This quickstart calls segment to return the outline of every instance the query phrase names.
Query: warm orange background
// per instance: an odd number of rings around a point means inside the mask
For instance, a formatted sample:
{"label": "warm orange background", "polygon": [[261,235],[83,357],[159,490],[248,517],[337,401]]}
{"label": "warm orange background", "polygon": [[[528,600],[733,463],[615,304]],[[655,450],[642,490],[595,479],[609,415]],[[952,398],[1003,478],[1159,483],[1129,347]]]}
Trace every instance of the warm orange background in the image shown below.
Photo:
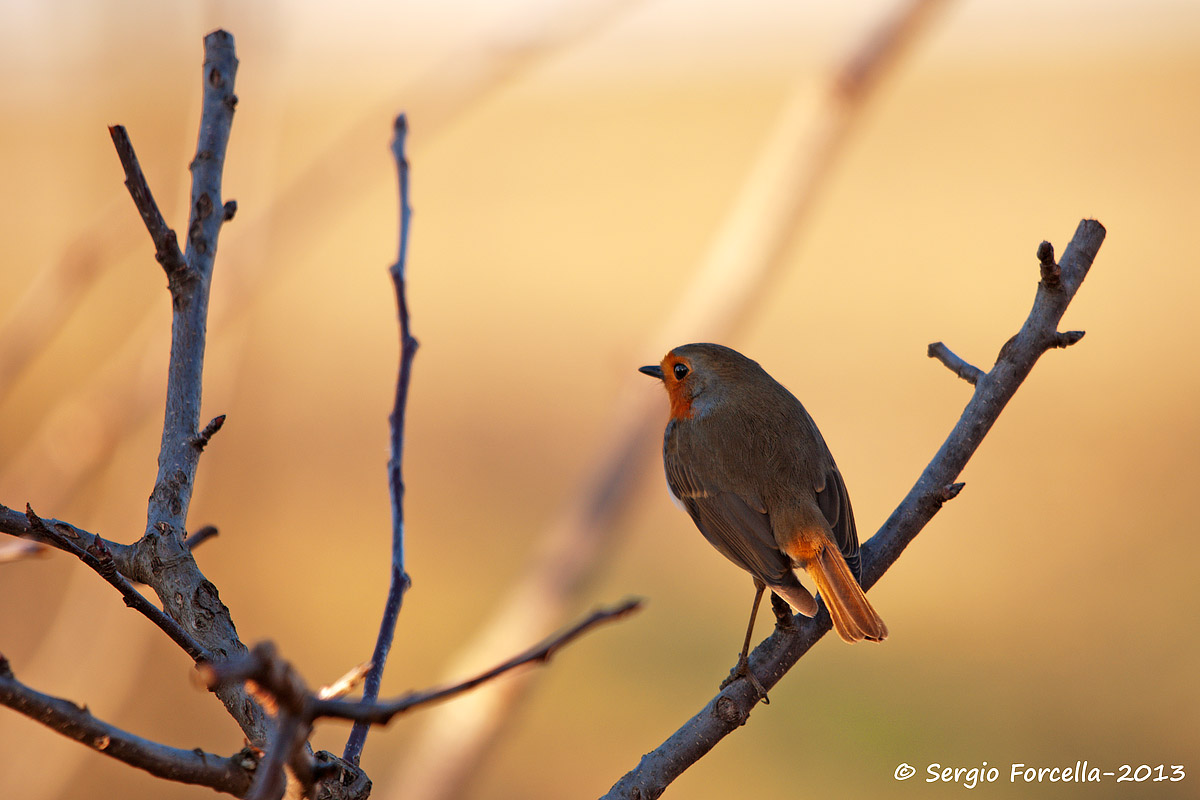
{"label": "warm orange background", "polygon": [[[222,235],[215,280],[204,416],[229,415],[203,459],[190,522],[222,529],[198,555],[248,643],[271,637],[315,684],[368,657],[385,588],[389,515],[384,468],[397,343],[388,267],[395,253],[397,199],[387,139],[395,112],[410,113],[415,218],[409,271],[418,353],[406,456],[410,591],[384,689],[388,694],[433,684],[515,578],[607,435],[612,402],[625,385],[661,391],[632,370],[663,355],[653,333],[705,253],[788,95],[798,86],[820,91],[832,67],[892,5],[862,0],[837,13],[786,2],[706,3],[299,3],[8,2],[0,8],[1,322],[66,251],[72,268],[98,270],[72,314],[50,307],[34,319],[56,333],[0,400],[0,499],[128,542],[138,535],[155,470],[169,313],[165,282],[126,190],[104,125],[125,123],[165,214],[182,231],[198,110],[201,35],[221,25],[237,36],[240,97],[224,186],[240,211]],[[924,355],[936,339],[985,369],[1028,312],[1037,279],[1035,248],[1046,237],[1061,251],[1084,215],[1102,220],[1110,235],[1063,325],[1089,332],[1075,349],[1046,354],[963,475],[967,489],[935,519],[871,595],[892,631],[886,645],[847,647],[830,637],[781,682],[750,722],[673,785],[671,798],[923,796],[957,789],[924,783],[926,764],[1001,766],[987,797],[1189,797],[1200,779],[1196,493],[1200,338],[1195,237],[1200,179],[1200,7],[1184,2],[1104,3],[952,2],[869,106],[763,305],[731,340],[799,395],[820,424],[847,478],[864,538],[890,513],[956,420],[970,388]],[[596,797],[708,700],[736,656],[751,582],[717,556],[666,498],[654,438],[645,442],[640,494],[620,520],[617,547],[576,610],[635,594],[649,599],[642,614],[593,634],[557,656],[470,791],[474,799]],[[216,702],[188,684],[189,661],[77,562],[59,555],[0,567],[0,647],[21,679],[150,739],[229,754],[242,737]],[[211,797],[128,769],[0,708],[0,794],[26,798]],[[1085,759],[1097,766],[1185,764],[1183,784],[1027,787],[1006,782],[1011,762],[1051,767]],[[404,796],[394,765],[421,727],[420,713],[372,734],[364,760],[380,798]],[[461,106],[459,86],[524,51],[521,68]],[[313,741],[340,752],[348,727],[324,723]],[[891,778],[902,760],[920,770],[907,784]],[[543,36],[570,40],[538,56]]]}

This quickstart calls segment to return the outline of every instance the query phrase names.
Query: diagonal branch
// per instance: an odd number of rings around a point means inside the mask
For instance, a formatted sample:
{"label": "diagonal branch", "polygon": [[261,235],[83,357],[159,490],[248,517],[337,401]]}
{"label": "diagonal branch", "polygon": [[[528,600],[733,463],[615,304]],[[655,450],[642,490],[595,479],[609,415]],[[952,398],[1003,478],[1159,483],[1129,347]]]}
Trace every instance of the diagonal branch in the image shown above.
{"label": "diagonal branch", "polygon": [[598,625],[617,620],[640,609],[642,600],[632,599],[608,609],[598,609],[566,630],[553,636],[536,646],[470,679],[443,687],[410,693],[394,700],[376,703],[335,700],[317,700],[313,708],[315,717],[330,717],[354,720],[367,724],[387,724],[394,717],[417,707],[452,698],[500,676],[507,672],[530,663],[546,663],[560,649]]}
{"label": "diagonal branch", "polygon": [[108,129],[126,176],[125,184],[155,245],[156,259],[164,269],[171,283],[182,280],[187,276],[188,267],[178,243],[175,231],[169,227],[156,202],[143,172],[127,131],[123,125],[113,125]]}
{"label": "diagonal branch", "polygon": [[[383,674],[404,596],[412,583],[405,569],[403,457],[405,418],[412,365],[419,343],[411,334],[406,286],[408,242],[412,212],[409,200],[409,164],[405,151],[407,124],[405,115],[401,114],[395,119],[392,152],[397,165],[400,201],[399,250],[397,260],[390,270],[396,296],[400,334],[400,359],[393,411],[390,417],[390,456],[388,474],[392,514],[392,554],[390,583],[379,632],[364,686],[364,702],[373,702],[378,696]],[[366,722],[354,724],[342,757],[351,764],[358,764],[369,728]]]}
{"label": "diagonal branch", "polygon": [[[1019,332],[1005,344],[991,370],[979,379],[973,395],[948,438],[901,503],[875,535],[862,546],[863,586],[866,590],[880,578],[948,498],[955,496],[962,486],[953,483],[1043,352],[1061,345],[1057,325],[1088,272],[1106,234],[1102,225],[1094,220],[1083,220],[1062,258],[1060,283],[1052,287],[1039,282],[1033,308]],[[658,797],[676,777],[711,750],[721,739],[746,722],[760,695],[747,679],[734,681],[610,789],[605,799]],[[782,625],[753,652],[749,668],[763,686],[769,689],[832,627],[824,605],[816,618],[795,617],[792,624]]]}
{"label": "diagonal branch", "polygon": [[76,556],[118,590],[124,598],[126,605],[141,613],[157,626],[196,662],[209,657],[204,648],[173,619],[151,603],[118,571],[113,558],[101,538],[96,537],[88,549],[82,549],[67,537],[48,525],[27,505],[26,516],[32,529],[58,547]]}
{"label": "diagonal branch", "polygon": [[[102,546],[111,556],[118,572],[134,581],[143,582],[135,571],[134,550],[132,546],[108,540],[63,521],[55,519],[39,518],[44,527],[53,531],[58,536],[52,536],[43,532],[42,528],[32,523],[27,515],[0,503],[0,532],[51,546],[75,556],[76,548],[87,551]],[[64,540],[69,543],[70,547],[63,545]]]}
{"label": "diagonal branch", "polygon": [[0,656],[0,703],[30,718],[67,737],[82,743],[105,755],[164,779],[207,787],[241,797],[249,787],[257,760],[249,748],[228,758],[198,750],[182,750],[144,739],[94,717],[87,708],[64,699],[37,692],[15,678],[6,659]]}

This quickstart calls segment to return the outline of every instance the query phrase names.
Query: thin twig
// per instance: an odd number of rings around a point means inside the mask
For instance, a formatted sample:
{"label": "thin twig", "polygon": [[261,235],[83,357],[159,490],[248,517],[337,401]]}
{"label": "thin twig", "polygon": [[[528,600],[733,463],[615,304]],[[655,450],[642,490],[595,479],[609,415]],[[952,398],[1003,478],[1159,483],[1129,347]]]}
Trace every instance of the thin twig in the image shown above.
{"label": "thin twig", "polygon": [[15,678],[7,661],[0,657],[0,703],[44,725],[58,733],[82,743],[100,753],[168,780],[207,787],[241,797],[249,787],[257,759],[246,749],[232,757],[224,757],[199,750],[182,750],[144,739],[94,717],[87,708],[64,699],[37,692]]}
{"label": "thin twig", "polygon": [[[1043,352],[1053,347],[1059,321],[1091,267],[1105,234],[1103,226],[1092,220],[1083,220],[1062,258],[1062,283],[1052,290],[1039,282],[1034,305],[1020,332],[1009,341],[993,368],[981,378],[954,429],[903,501],[879,530],[862,548],[863,588],[868,590],[892,564],[948,498],[956,494],[954,481]],[[611,788],[604,800],[658,797],[674,779],[713,748],[721,739],[746,722],[759,697],[748,680],[738,680],[726,688]],[[750,659],[750,670],[768,690],[832,627],[824,606],[814,618],[796,617],[794,629],[780,628],[756,648]]]}
{"label": "thin twig", "polygon": [[985,373],[978,368],[970,364],[955,354],[942,341],[929,344],[927,351],[928,357],[937,359],[958,376],[972,385],[976,385]]}
{"label": "thin twig", "polygon": [[142,170],[128,134],[123,125],[109,126],[109,132],[126,176],[125,184],[139,212],[155,246],[155,256],[171,282],[183,280],[188,271],[188,266],[180,249],[175,231],[169,227],[155,200]]}
{"label": "thin twig", "polygon": [[[400,211],[398,256],[390,271],[397,303],[400,341],[400,357],[393,410],[390,416],[390,444],[391,454],[388,465],[388,477],[392,514],[391,568],[389,589],[374,650],[364,684],[364,702],[372,702],[377,698],[404,596],[412,583],[405,567],[403,457],[405,418],[412,365],[418,346],[417,340],[411,335],[406,286],[408,243],[412,212],[409,200],[409,164],[405,150],[407,123],[405,115],[401,114],[395,120],[392,150],[398,173]],[[364,723],[356,723],[352,729],[343,754],[344,760],[358,765],[370,726]]]}
{"label": "thin twig", "polygon": [[[367,725],[387,724],[394,717],[418,707],[457,696],[523,665],[548,662],[556,652],[595,627],[621,618],[640,608],[641,600],[631,599],[609,609],[598,609],[571,627],[521,654],[471,679],[447,686],[408,694],[394,700],[381,702],[341,700],[310,692],[292,665],[281,658],[272,643],[264,642],[235,659],[201,665],[196,674],[199,682],[212,690],[252,681],[255,693],[270,695],[276,721],[264,748],[265,752],[247,799],[273,800],[283,792],[283,764],[292,763],[302,751],[313,722],[322,717],[350,720]],[[349,759],[343,759],[344,765],[350,765]]]}
{"label": "thin twig", "polygon": [[216,526],[210,525],[205,525],[187,537],[184,544],[191,550],[195,550],[199,546],[205,542],[219,535],[219,530]]}
{"label": "thin twig", "polygon": [[112,556],[100,538],[95,538],[87,550],[81,549],[67,537],[48,525],[27,504],[26,513],[31,528],[60,548],[76,556],[118,590],[124,598],[126,605],[141,613],[162,630],[195,661],[200,661],[208,657],[206,649],[183,629],[181,625],[149,601],[133,587],[129,580],[118,572]]}
{"label": "thin twig", "polygon": [[546,663],[560,649],[598,625],[617,620],[639,609],[642,603],[641,599],[631,599],[609,609],[599,609],[569,628],[525,652],[468,680],[443,687],[411,693],[392,701],[373,703],[338,700],[319,700],[314,703],[314,716],[348,719],[370,724],[386,724],[395,716],[421,706],[451,698],[470,690],[520,666],[532,663]]}

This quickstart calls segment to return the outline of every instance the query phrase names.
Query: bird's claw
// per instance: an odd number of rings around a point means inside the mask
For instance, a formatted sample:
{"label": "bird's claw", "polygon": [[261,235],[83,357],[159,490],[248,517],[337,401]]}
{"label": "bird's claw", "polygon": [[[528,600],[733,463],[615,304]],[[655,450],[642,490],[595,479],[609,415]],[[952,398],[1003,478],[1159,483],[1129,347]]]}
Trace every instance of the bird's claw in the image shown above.
{"label": "bird's claw", "polygon": [[762,704],[769,704],[769,698],[765,688],[749,668],[748,659],[743,653],[730,674],[721,683],[719,689],[723,690],[740,678],[746,678],[755,689]]}

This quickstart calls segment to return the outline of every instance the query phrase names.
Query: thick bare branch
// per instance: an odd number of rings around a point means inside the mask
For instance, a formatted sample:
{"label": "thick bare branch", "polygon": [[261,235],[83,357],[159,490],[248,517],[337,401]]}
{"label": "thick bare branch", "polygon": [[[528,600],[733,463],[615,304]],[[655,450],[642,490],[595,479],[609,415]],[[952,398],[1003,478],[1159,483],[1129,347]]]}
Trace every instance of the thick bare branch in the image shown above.
{"label": "thick bare branch", "polygon": [[7,661],[0,656],[0,703],[34,720],[67,737],[80,742],[105,755],[164,779],[207,787],[241,797],[249,788],[257,760],[256,756],[248,749],[228,758],[198,750],[182,750],[141,738],[96,718],[84,707],[67,700],[43,694],[32,689],[15,678]]}
{"label": "thick bare branch", "polygon": [[[992,369],[978,380],[972,397],[948,438],[910,491],[878,532],[862,546],[863,588],[870,588],[894,562],[940,507],[962,487],[953,483],[1038,359],[1047,350],[1057,346],[1059,321],[1089,270],[1104,239],[1105,229],[1095,220],[1083,220],[1062,258],[1060,283],[1052,288],[1039,282],[1033,308],[1020,331],[1004,347]],[[731,683],[660,746],[648,754],[604,796],[609,800],[658,797],[675,778],[707,753],[721,739],[746,722],[760,695],[747,679]],[[756,648],[750,659],[750,670],[768,690],[830,629],[830,618],[822,603],[820,613],[812,619],[796,617],[791,625],[779,625],[771,636]]]}
{"label": "thick bare branch", "polygon": [[[390,416],[390,459],[388,465],[388,477],[392,514],[391,568],[389,588],[370,668],[365,677],[363,702],[372,702],[377,698],[403,599],[412,582],[405,568],[403,452],[406,408],[413,361],[419,344],[411,334],[406,282],[408,241],[412,214],[409,198],[409,164],[405,150],[407,123],[405,115],[401,114],[395,119],[392,150],[398,173],[399,193],[399,243],[397,260],[390,269],[397,303],[400,341],[400,356],[393,410]],[[343,754],[345,761],[358,765],[370,726],[362,722],[354,724]]]}

